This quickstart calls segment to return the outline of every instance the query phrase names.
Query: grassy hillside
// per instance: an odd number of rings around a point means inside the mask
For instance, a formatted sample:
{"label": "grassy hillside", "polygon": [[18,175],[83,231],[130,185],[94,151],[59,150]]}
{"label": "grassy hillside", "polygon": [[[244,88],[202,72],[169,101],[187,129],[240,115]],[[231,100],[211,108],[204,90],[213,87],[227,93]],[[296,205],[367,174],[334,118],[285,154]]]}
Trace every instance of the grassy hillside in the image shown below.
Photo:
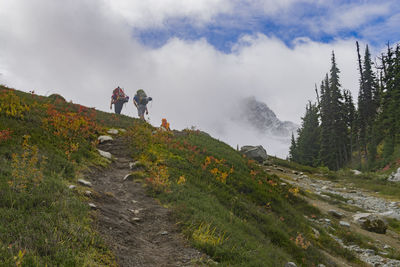
{"label": "grassy hillside", "polygon": [[[198,130],[187,130],[180,132],[161,131],[147,124],[125,116],[109,114],[67,102],[60,96],[42,97],[0,87],[0,266],[115,266],[115,258],[94,229],[95,218],[85,203],[86,199],[81,190],[69,190],[68,185],[74,183],[84,169],[94,165],[107,166],[107,160],[100,158],[95,148],[97,136],[103,133],[110,127],[126,128],[133,159],[139,161],[140,168],[132,174],[134,179],[145,183],[150,193],[172,210],[175,218],[182,231],[195,247],[205,252],[214,260],[225,266],[282,266],[290,260],[302,266],[316,266],[320,263],[330,265],[321,252],[321,248],[333,255],[338,255],[350,261],[356,261],[354,256],[337,245],[324,229],[305,218],[320,218],[319,211],[302,200],[300,190],[281,183],[277,176],[265,173],[262,168],[227,145]],[[319,230],[320,236],[316,237],[311,227]]]}
{"label": "grassy hillside", "polygon": [[0,86],[0,266],[85,266],[113,266],[114,258],[92,227],[93,220],[83,195],[74,193],[67,186],[76,180],[80,170],[87,165],[106,164],[97,154],[95,148],[97,136],[108,127],[126,127],[133,124],[133,119],[123,116],[116,116],[66,102],[60,96],[54,95],[48,98],[21,92]]}
{"label": "grassy hillside", "polygon": [[[150,191],[165,205],[172,209],[181,228],[192,244],[209,255],[216,261],[226,266],[282,266],[288,261],[293,261],[303,266],[315,266],[321,263],[329,265],[318,248],[323,248],[333,255],[339,255],[351,261],[356,261],[353,255],[343,250],[331,239],[326,231],[317,225],[313,225],[304,217],[317,218],[321,215],[317,209],[306,204],[299,196],[299,189],[281,183],[277,176],[266,174],[260,166],[251,160],[247,159],[229,146],[212,138],[207,134],[194,130],[179,132],[156,131],[147,124],[137,124],[128,133],[131,143],[133,157],[140,162],[141,169],[133,173],[134,179],[145,180]],[[321,235],[318,239],[314,236],[311,225],[319,230]]]}

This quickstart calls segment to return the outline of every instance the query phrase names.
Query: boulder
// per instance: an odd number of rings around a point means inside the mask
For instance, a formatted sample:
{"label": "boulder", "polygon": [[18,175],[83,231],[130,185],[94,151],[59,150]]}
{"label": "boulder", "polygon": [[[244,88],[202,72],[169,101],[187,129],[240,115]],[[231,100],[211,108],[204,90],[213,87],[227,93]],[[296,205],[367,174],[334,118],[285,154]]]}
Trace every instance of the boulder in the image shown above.
{"label": "boulder", "polygon": [[241,147],[240,152],[244,154],[247,157],[256,161],[260,163],[264,162],[268,157],[266,150],[260,145],[261,146],[245,146]]}
{"label": "boulder", "polygon": [[294,263],[292,262],[288,262],[283,266],[286,267],[296,267],[298,266]]}
{"label": "boulder", "polygon": [[351,170],[351,172],[355,175],[360,175],[363,173],[361,171],[357,170]]}
{"label": "boulder", "polygon": [[104,135],[100,136],[98,138],[99,143],[103,143],[106,142],[111,141],[114,139],[110,136]]}
{"label": "boulder", "polygon": [[396,172],[394,172],[389,176],[388,181],[395,182],[400,182],[400,168],[398,168]]}
{"label": "boulder", "polygon": [[368,231],[383,234],[385,234],[388,226],[387,222],[382,218],[375,214],[369,213],[358,213],[353,216],[354,221],[361,225],[362,228]]}

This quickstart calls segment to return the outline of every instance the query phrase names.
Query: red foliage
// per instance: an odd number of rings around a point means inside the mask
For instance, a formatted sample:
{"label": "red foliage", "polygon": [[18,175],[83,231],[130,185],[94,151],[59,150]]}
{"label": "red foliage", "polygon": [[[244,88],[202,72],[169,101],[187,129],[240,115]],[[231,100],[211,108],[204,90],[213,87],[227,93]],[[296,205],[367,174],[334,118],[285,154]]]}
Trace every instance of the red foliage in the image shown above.
{"label": "red foliage", "polygon": [[7,140],[11,139],[11,137],[12,131],[11,131],[8,129],[4,130],[1,130],[0,133],[0,143],[3,142],[7,141]]}

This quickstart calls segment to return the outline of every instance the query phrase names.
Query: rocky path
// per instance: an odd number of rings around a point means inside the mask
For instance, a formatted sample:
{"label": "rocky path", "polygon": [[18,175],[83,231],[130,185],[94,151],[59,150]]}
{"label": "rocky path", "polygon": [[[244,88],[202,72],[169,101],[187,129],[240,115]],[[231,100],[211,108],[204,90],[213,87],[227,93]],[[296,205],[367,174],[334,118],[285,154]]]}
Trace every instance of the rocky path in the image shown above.
{"label": "rocky path", "polygon": [[329,225],[331,216],[336,217],[340,222],[340,227],[345,227],[352,231],[365,236],[373,240],[375,247],[379,248],[379,251],[362,248],[356,245],[347,245],[337,237],[333,236],[342,246],[352,251],[363,261],[368,264],[373,266],[392,267],[400,267],[400,261],[393,259],[387,257],[390,251],[400,251],[400,238],[399,234],[389,230],[384,234],[368,231],[364,229],[354,220],[358,216],[363,216],[363,214],[371,214],[375,216],[393,218],[400,220],[400,199],[397,201],[390,201],[376,196],[371,192],[352,187],[351,183],[347,188],[335,182],[329,181],[317,176],[310,177],[301,173],[284,168],[275,166],[270,166],[265,170],[276,174],[281,177],[284,181],[320,197],[305,199],[312,205],[318,207],[321,211],[327,215],[325,219],[321,219],[319,223]]}
{"label": "rocky path", "polygon": [[110,153],[113,157],[112,162],[107,169],[93,170],[88,174],[86,179],[91,182],[94,190],[92,198],[98,213],[98,230],[114,252],[119,266],[195,266],[202,261],[203,255],[189,246],[187,242],[179,232],[175,223],[171,219],[169,210],[163,207],[155,200],[147,195],[142,183],[122,179],[131,172],[129,163],[133,161],[129,156],[129,150],[123,137],[114,137],[114,139],[100,144],[97,148]]}

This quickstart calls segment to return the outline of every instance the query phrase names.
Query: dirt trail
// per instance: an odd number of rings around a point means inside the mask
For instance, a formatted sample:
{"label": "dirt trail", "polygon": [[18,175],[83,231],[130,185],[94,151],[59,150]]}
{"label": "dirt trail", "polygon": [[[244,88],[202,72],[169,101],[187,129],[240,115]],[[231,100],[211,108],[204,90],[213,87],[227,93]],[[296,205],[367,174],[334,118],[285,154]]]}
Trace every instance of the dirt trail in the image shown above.
{"label": "dirt trail", "polygon": [[142,184],[127,180],[123,181],[124,176],[130,173],[129,162],[133,161],[129,156],[129,150],[123,137],[118,137],[113,141],[98,145],[99,149],[109,152],[115,157],[108,169],[94,170],[85,178],[93,184],[94,193],[93,199],[98,211],[98,230],[115,254],[119,266],[193,266],[204,256],[199,252],[191,247],[178,230],[176,224],[172,221],[170,211],[163,207],[152,198],[148,196]]}

